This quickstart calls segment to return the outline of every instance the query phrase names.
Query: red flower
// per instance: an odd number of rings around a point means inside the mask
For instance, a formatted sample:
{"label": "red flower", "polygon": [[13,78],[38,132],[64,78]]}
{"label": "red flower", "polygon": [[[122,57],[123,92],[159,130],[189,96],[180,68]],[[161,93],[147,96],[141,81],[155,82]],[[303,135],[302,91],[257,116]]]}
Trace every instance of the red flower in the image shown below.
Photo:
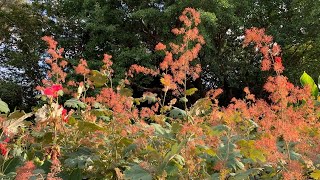
{"label": "red flower", "polygon": [[7,144],[4,144],[0,143],[0,151],[3,156],[5,156],[6,155],[8,150],[7,149]]}
{"label": "red flower", "polygon": [[44,89],[44,94],[48,96],[54,96],[54,92],[52,88],[51,87],[47,87],[49,88]]}
{"label": "red flower", "polygon": [[58,91],[63,89],[62,85],[60,84],[54,84],[53,86],[52,84],[52,88],[55,92],[59,92]]}
{"label": "red flower", "polygon": [[56,98],[58,95],[58,91],[62,90],[63,88],[61,84],[55,84],[50,87],[45,88],[43,92],[43,93],[49,97],[51,97]]}
{"label": "red flower", "polygon": [[278,63],[282,63],[282,61],[281,57],[275,57],[275,62]]}
{"label": "red flower", "polygon": [[67,110],[65,109],[63,109],[62,112],[61,116],[63,121],[66,122],[68,122]]}

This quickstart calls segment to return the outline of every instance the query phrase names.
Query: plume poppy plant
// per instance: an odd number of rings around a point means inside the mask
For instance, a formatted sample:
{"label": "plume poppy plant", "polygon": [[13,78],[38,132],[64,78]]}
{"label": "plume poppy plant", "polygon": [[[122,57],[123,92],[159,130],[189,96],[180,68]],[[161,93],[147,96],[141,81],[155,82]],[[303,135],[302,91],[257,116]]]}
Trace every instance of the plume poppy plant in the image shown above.
{"label": "plume poppy plant", "polygon": [[[126,86],[130,84],[127,79],[120,81],[116,88],[112,86],[112,77],[113,73],[111,55],[104,54],[103,64],[100,70],[90,70],[86,60],[82,59],[77,66],[73,66],[75,74],[81,74],[85,79],[78,82],[76,78],[68,78],[65,84],[66,73],[70,68],[65,68],[68,62],[60,58],[63,49],[56,50],[57,42],[48,36],[42,38],[48,42],[51,58],[46,61],[51,68],[42,88],[38,88],[44,95],[51,98],[40,108],[35,110],[35,121],[26,128],[27,124],[18,124],[22,118],[16,119],[16,112],[4,117],[0,114],[0,124],[4,132],[11,128],[19,127],[17,134],[2,133],[0,145],[0,169],[6,168],[6,162],[12,162],[10,166],[16,164],[14,177],[4,171],[0,173],[1,178],[12,179],[59,179],[64,178],[71,179],[77,174],[98,179],[251,179],[320,179],[320,128],[319,117],[320,107],[310,92],[310,85],[303,88],[295,86],[282,74],[283,70],[280,46],[273,42],[272,37],[265,34],[265,29],[252,28],[245,31],[244,46],[254,45],[254,52],[261,55],[261,70],[271,70],[275,72],[267,78],[263,89],[269,96],[269,102],[250,93],[250,87],[244,88],[244,99],[233,98],[230,104],[224,107],[219,106],[218,96],[222,93],[222,89],[210,89],[205,96],[187,107],[188,97],[198,90],[188,85],[200,76],[201,66],[197,61],[203,58],[197,56],[205,42],[197,27],[200,22],[200,13],[191,8],[186,8],[179,18],[183,27],[173,29],[172,32],[180,38],[174,43],[156,45],[155,49],[165,56],[157,68],[148,68],[136,64],[131,66],[127,74],[127,78],[133,77],[133,73],[141,73],[158,77],[163,87],[162,91],[144,91],[141,97],[133,97],[133,93]],[[62,89],[75,97],[62,103],[58,98]],[[106,78],[110,79],[97,89],[92,81],[98,81]],[[13,116],[15,121],[7,125],[7,119]],[[73,162],[84,164],[81,169]],[[21,152],[22,158],[13,156]],[[0,100],[0,111],[3,104]],[[184,102],[185,110],[181,108]],[[99,74],[95,78],[92,74]]]}

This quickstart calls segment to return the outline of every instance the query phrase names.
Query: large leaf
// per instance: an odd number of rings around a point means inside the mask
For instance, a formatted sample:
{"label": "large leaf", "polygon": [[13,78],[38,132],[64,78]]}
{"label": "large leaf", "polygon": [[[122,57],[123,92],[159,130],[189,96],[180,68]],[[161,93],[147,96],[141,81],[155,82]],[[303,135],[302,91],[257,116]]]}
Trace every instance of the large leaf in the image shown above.
{"label": "large leaf", "polygon": [[21,157],[15,157],[10,159],[9,159],[4,163],[2,168],[4,169],[4,173],[6,174],[11,172],[15,172],[16,171],[16,167],[20,166],[22,163],[22,161]]}
{"label": "large leaf", "polygon": [[50,110],[47,104],[44,105],[39,109],[36,111],[35,116],[35,122],[43,122],[47,120],[48,119],[48,115],[50,111]]}
{"label": "large leaf", "polygon": [[166,167],[169,161],[177,155],[179,155],[180,152],[183,147],[187,142],[186,138],[185,140],[184,140],[178,144],[179,143],[174,143],[176,144],[172,145],[171,149],[166,155],[163,160],[162,164],[160,165],[159,169],[162,170]]}
{"label": "large leaf", "polygon": [[8,119],[17,119],[21,117],[26,114],[23,110],[21,111],[15,111],[9,114]]}
{"label": "large leaf", "polygon": [[254,169],[250,169],[243,171],[237,172],[234,176],[229,179],[233,180],[237,180],[250,179],[253,178],[251,177],[258,174],[264,169],[260,168],[252,168]]}
{"label": "large leaf", "polygon": [[0,112],[9,113],[10,111],[9,107],[8,106],[5,102],[0,99]]}
{"label": "large leaf", "polygon": [[105,130],[104,128],[94,123],[85,121],[78,121],[78,127],[80,131],[85,132],[85,133],[98,131]]}
{"label": "large leaf", "polygon": [[170,112],[170,117],[175,118],[183,118],[187,116],[185,111],[179,108],[175,107],[173,107],[173,108]]}
{"label": "large leaf", "polygon": [[119,93],[123,96],[130,97],[132,97],[133,93],[131,89],[127,88],[121,88]]}
{"label": "large leaf", "polygon": [[310,177],[315,178],[313,179],[319,180],[320,178],[320,170],[317,169],[313,171],[310,175]]}
{"label": "large leaf", "polygon": [[245,141],[247,140],[241,140],[237,143],[240,147],[240,153],[246,157],[251,159],[255,162],[259,161],[264,162],[266,161],[266,159],[261,151],[255,148],[254,141],[252,140]]}
{"label": "large leaf", "polygon": [[157,101],[157,94],[155,93],[147,92],[143,94],[142,101],[145,102],[143,101],[148,101],[148,105],[149,104],[153,103]]}
{"label": "large leaf", "polygon": [[80,108],[84,108],[86,107],[85,103],[84,103],[77,99],[73,98],[68,100],[64,103],[64,106],[68,107],[77,108],[77,109]]}
{"label": "large leaf", "polygon": [[75,168],[84,169],[93,164],[95,160],[98,160],[98,158],[94,156],[80,155],[81,156],[71,157],[69,158],[64,161],[65,165],[68,167]]}
{"label": "large leaf", "polygon": [[137,164],[130,167],[130,168],[124,171],[125,177],[125,179],[132,180],[152,180],[152,178],[151,174],[142,168],[138,165]]}
{"label": "large leaf", "polygon": [[190,115],[194,115],[197,116],[202,115],[208,113],[211,109],[212,101],[208,98],[204,98],[197,100],[194,104],[190,109]]}
{"label": "large leaf", "polygon": [[317,97],[318,95],[318,91],[319,93],[318,87],[315,83],[311,76],[309,76],[304,70],[304,72],[300,78],[300,83],[301,81],[302,86],[307,86],[307,85],[311,87],[311,91],[313,96]]}
{"label": "large leaf", "polygon": [[70,180],[82,180],[83,178],[81,170],[78,168],[74,170],[73,170],[69,177],[70,177]]}
{"label": "large leaf", "polygon": [[24,126],[24,120],[32,116],[34,114],[32,113],[27,113],[29,114],[24,114],[24,115],[18,118],[6,120],[3,124],[4,128],[8,130],[7,131],[11,133],[16,134],[18,130],[18,127],[20,127]]}
{"label": "large leaf", "polygon": [[[173,139],[173,140],[175,139],[173,133],[171,125],[166,127],[162,127],[160,124],[152,123],[151,122],[151,126],[153,126],[155,130],[155,134],[158,136],[159,136],[169,139]],[[176,128],[178,127],[173,127]]]}
{"label": "large leaf", "polygon": [[313,96],[316,97],[318,96],[319,92],[319,91],[318,87],[315,83],[312,87],[311,91]]}
{"label": "large leaf", "polygon": [[107,76],[96,70],[92,70],[91,72],[90,70],[89,80],[93,82],[94,86],[99,87],[101,87],[105,85],[106,82],[107,84],[108,80]]}
{"label": "large leaf", "polygon": [[312,87],[315,82],[314,81],[311,76],[310,76],[304,71],[305,72],[301,75],[300,80],[300,81],[303,86],[308,85],[310,85]]}
{"label": "large leaf", "polygon": [[197,91],[199,90],[196,88],[191,88],[185,91],[185,95],[190,96],[192,95]]}

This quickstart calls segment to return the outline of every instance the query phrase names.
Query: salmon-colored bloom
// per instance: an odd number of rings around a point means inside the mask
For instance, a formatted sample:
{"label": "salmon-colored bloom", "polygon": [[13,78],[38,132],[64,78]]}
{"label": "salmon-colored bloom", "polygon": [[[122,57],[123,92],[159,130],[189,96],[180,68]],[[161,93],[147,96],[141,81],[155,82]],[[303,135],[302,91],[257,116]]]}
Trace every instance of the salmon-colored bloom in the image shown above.
{"label": "salmon-colored bloom", "polygon": [[276,72],[283,73],[281,72],[285,69],[284,68],[282,64],[282,60],[281,57],[275,57],[274,69]]}
{"label": "salmon-colored bloom", "polygon": [[164,77],[160,79],[161,83],[165,86],[164,91],[171,89],[173,90],[177,89],[177,85],[173,82],[173,79],[171,75],[167,74],[166,74],[163,76]]}
{"label": "salmon-colored bloom", "polygon": [[90,69],[89,71],[87,63],[85,59],[81,59],[80,62],[77,67],[74,67],[77,74],[86,75],[90,73]]}
{"label": "salmon-colored bloom", "polygon": [[17,168],[16,172],[17,174],[15,178],[16,179],[23,180],[27,180],[31,177],[33,173],[32,173],[36,168],[36,167],[33,162],[34,161],[28,161],[21,167]]}
{"label": "salmon-colored bloom", "polygon": [[166,49],[166,45],[165,45],[160,42],[155,46],[155,50],[157,51],[164,50]]}
{"label": "salmon-colored bloom", "polygon": [[106,67],[107,68],[108,68],[112,66],[113,62],[111,60],[112,56],[107,54],[104,54],[103,64],[104,63]]}

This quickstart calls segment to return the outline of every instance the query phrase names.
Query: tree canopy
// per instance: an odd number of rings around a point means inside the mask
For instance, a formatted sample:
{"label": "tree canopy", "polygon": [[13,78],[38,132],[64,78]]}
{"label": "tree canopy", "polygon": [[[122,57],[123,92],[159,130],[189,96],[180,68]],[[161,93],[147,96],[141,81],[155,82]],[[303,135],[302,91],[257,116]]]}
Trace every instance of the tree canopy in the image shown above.
{"label": "tree canopy", "polygon": [[[139,64],[151,68],[158,64],[163,59],[163,54],[154,51],[155,45],[159,42],[167,43],[175,41],[176,37],[170,32],[173,27],[177,27],[180,22],[177,17],[185,7],[192,7],[200,11],[202,23],[199,28],[205,39],[206,43],[203,47],[198,59],[203,69],[200,82],[194,82],[194,86],[200,90],[199,95],[207,88],[215,87],[222,87],[225,91],[222,102],[228,102],[232,96],[240,96],[243,88],[248,85],[256,95],[266,97],[261,87],[267,74],[259,71],[261,58],[257,52],[254,56],[251,48],[243,49],[242,44],[244,30],[253,26],[267,29],[267,34],[273,34],[275,40],[283,49],[283,62],[286,68],[285,73],[289,79],[297,84],[300,76],[305,69],[313,77],[317,77],[320,66],[317,62],[320,49],[320,37],[317,31],[320,27],[320,2],[307,0],[276,0],[272,1],[250,0],[241,1],[237,0],[192,0],[184,1],[162,0],[110,0],[106,1],[98,0],[67,0],[45,1],[36,0],[28,2],[13,3],[4,0],[0,2],[0,21],[2,25],[0,30],[1,64],[10,70],[9,77],[0,77],[5,81],[11,81],[22,87],[24,93],[23,98],[27,108],[36,103],[32,99],[34,92],[33,88],[38,85],[47,67],[41,65],[44,58],[42,36],[51,35],[66,49],[65,56],[71,60],[71,66],[75,66],[81,58],[87,59],[90,68],[100,67],[104,52],[113,56],[116,81],[120,80],[131,64]],[[150,77],[136,76],[134,80],[138,88],[146,88],[155,86],[154,80]],[[1,84],[1,88],[6,89],[12,87],[6,84]],[[12,108],[16,105],[11,104]]]}

